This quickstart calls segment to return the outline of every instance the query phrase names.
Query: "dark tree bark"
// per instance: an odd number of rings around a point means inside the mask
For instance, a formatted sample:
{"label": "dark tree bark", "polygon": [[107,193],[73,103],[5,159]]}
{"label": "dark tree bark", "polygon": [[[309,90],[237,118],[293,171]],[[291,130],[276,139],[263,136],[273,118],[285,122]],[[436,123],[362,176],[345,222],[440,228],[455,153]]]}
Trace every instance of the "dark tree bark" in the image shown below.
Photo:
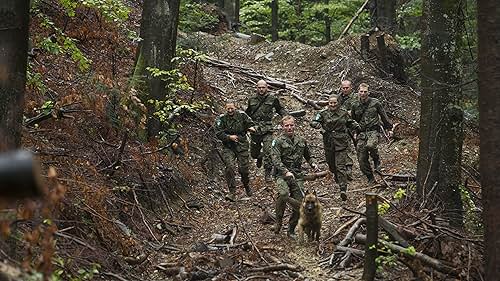
{"label": "dark tree bark", "polygon": [[301,43],[305,43],[304,25],[302,15],[303,13],[302,0],[296,0],[296,3],[295,12],[298,19],[296,28],[297,28],[298,37],[296,39]]}
{"label": "dark tree bark", "polygon": [[240,0],[224,0],[224,12],[226,15],[229,22],[229,24],[228,28],[232,30],[238,30],[239,24]]}
{"label": "dark tree bark", "polygon": [[490,281],[497,280],[500,275],[500,175],[500,95],[500,7],[496,0],[478,1],[478,35],[479,87],[480,133],[480,168],[483,204],[483,219],[485,227],[484,235],[485,241],[485,270],[486,276],[485,280]]}
{"label": "dark tree bark", "polygon": [[28,46],[29,18],[29,0],[2,0],[0,3],[0,151],[16,148],[21,146],[21,129],[24,100],[26,77]]}
{"label": "dark tree bark", "polygon": [[[459,187],[461,183],[461,157],[463,138],[463,112],[460,106],[462,95],[460,84],[459,64],[460,58],[460,38],[462,33],[459,29],[459,16],[460,1],[452,0],[424,0],[423,12],[422,51],[421,55],[422,77],[422,83],[419,155],[417,171],[417,191],[422,198],[435,197],[443,203],[446,211],[445,215],[453,225],[462,225],[463,211]],[[435,190],[432,194],[428,194],[433,190]]]}
{"label": "dark tree bark", "polygon": [[330,42],[331,40],[331,19],[329,15],[329,10],[327,9],[326,8],[324,12],[325,16],[324,20],[325,26],[325,40],[326,44]]}
{"label": "dark tree bark", "polygon": [[276,41],[279,39],[278,34],[278,0],[272,0],[271,3],[271,27],[272,41]]}
{"label": "dark tree bark", "polygon": [[377,0],[377,23],[379,28],[384,31],[388,33],[392,33],[395,31],[396,21],[396,0]]}
{"label": "dark tree bark", "polygon": [[[147,99],[160,100],[164,99],[166,95],[166,83],[157,77],[152,77],[145,68],[149,67],[156,68],[163,70],[172,70],[172,65],[171,60],[175,55],[180,0],[144,0],[140,33],[143,40],[141,43],[138,57],[134,72],[134,81],[145,79],[145,86],[143,90],[147,93]],[[149,138],[156,136],[160,130],[160,123],[158,119],[153,117],[154,107],[148,103],[148,117],[147,126]]]}
{"label": "dark tree bark", "polygon": [[[329,14],[329,9],[327,8],[326,7],[323,11],[323,15],[325,26],[325,44],[328,44],[331,40],[331,18]],[[329,0],[324,0],[324,4],[328,5],[329,4]]]}
{"label": "dark tree bark", "polygon": [[367,232],[365,244],[365,251],[364,268],[363,273],[362,280],[367,281],[373,281],[375,277],[376,269],[377,268],[376,261],[378,250],[378,209],[377,194],[373,193],[368,193],[365,195],[366,201],[366,218]]}

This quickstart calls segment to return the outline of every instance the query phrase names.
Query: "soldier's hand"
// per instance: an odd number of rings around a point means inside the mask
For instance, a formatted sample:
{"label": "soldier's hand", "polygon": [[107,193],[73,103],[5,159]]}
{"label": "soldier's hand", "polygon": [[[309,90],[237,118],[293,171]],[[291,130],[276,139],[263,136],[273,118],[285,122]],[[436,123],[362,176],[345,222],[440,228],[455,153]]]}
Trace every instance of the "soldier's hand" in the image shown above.
{"label": "soldier's hand", "polygon": [[248,131],[255,133],[256,131],[257,130],[253,127],[249,127],[251,128],[248,128]]}
{"label": "soldier's hand", "polygon": [[394,134],[393,130],[389,130],[388,132],[387,130],[387,135],[390,140],[394,135]]}
{"label": "soldier's hand", "polygon": [[318,170],[318,165],[314,163],[310,163],[310,165],[314,172],[317,172]]}
{"label": "soldier's hand", "polygon": [[285,178],[292,178],[293,180],[294,176],[293,173],[292,173],[288,171],[285,175]]}
{"label": "soldier's hand", "polygon": [[236,142],[238,142],[239,139],[237,135],[230,135],[229,137],[231,141]]}

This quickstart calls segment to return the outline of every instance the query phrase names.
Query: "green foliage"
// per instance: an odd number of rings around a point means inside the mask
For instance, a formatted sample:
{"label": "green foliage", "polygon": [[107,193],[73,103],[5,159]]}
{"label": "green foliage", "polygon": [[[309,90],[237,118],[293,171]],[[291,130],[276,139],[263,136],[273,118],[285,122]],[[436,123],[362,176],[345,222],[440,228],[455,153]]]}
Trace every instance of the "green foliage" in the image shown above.
{"label": "green foliage", "polygon": [[[279,24],[278,30],[280,39],[287,40],[297,40],[302,36],[306,38],[306,43],[316,45],[323,44],[325,39],[325,20],[328,16],[331,21],[331,36],[334,38],[339,35],[352,17],[364,1],[360,0],[331,1],[327,4],[319,2],[301,2],[302,6],[302,13],[298,15],[294,1],[278,0]],[[271,10],[270,6],[271,0],[244,0],[241,5],[240,18],[242,25],[241,32],[248,33],[254,32],[265,35],[270,37],[271,31]],[[369,25],[368,13],[363,12],[351,28],[351,32],[357,32],[366,31]]]}
{"label": "green foliage", "polygon": [[[183,112],[195,112],[209,107],[209,105],[203,101],[192,101],[187,102],[179,96],[183,93],[195,91],[188,82],[187,77],[177,68],[170,70],[162,70],[160,69],[147,67],[146,69],[152,77],[159,78],[166,83],[167,95],[165,99],[159,100],[151,99],[147,102],[153,105],[155,109],[154,116],[157,117],[167,130],[160,132],[160,139],[169,137],[169,135],[174,134],[177,128],[177,124],[170,123],[174,117],[179,115]],[[173,58],[172,60],[177,66],[181,66],[189,62],[195,62],[195,63],[206,60],[206,55],[197,52],[191,49],[185,50],[180,49],[176,51],[178,56]]]}
{"label": "green foliage", "polygon": [[31,60],[28,64],[26,83],[27,87],[32,88],[37,91],[41,92],[43,95],[47,90],[47,88],[43,81],[43,79],[42,74],[37,72],[33,70],[33,66]]}
{"label": "green foliage", "polygon": [[180,30],[187,32],[203,31],[206,32],[216,29],[219,21],[218,16],[215,11],[212,5],[204,3],[199,3],[191,1],[181,1],[179,17],[179,24],[178,26]]}
{"label": "green foliage", "polygon": [[390,208],[390,204],[386,202],[382,202],[384,203],[378,204],[378,214],[381,216],[387,213],[387,212]]}
{"label": "green foliage", "polygon": [[415,256],[416,252],[415,248],[413,246],[409,246],[409,247],[404,249],[403,252],[404,253],[408,255]]}
{"label": "green foliage", "polygon": [[395,37],[397,41],[402,49],[415,50],[420,50],[421,46],[421,38],[419,32],[416,32],[411,34],[405,35],[396,35]]}
{"label": "green foliage", "polygon": [[465,228],[473,233],[482,234],[484,226],[483,225],[482,220],[478,211],[478,209],[473,201],[469,192],[463,185],[459,185],[461,197],[463,203],[465,214],[464,218],[464,222]]}
{"label": "green foliage", "polygon": [[34,272],[27,276],[26,281],[41,281],[45,280],[54,281],[82,281],[93,280],[99,273],[101,266],[96,263],[91,264],[90,268],[79,268],[76,274],[67,271],[66,267],[72,260],[66,260],[60,257],[54,257],[52,263],[58,268],[53,271],[51,275],[46,279],[42,273],[38,272]]}
{"label": "green foliage", "polygon": [[[65,11],[67,16],[74,17],[78,8],[90,8],[94,9],[98,11],[103,15],[105,19],[111,22],[123,22],[128,19],[129,14],[131,10],[120,0],[57,0],[57,1]],[[39,12],[39,6],[42,5],[43,0],[34,0],[32,4],[32,10],[38,12]]]}
{"label": "green foliage", "polygon": [[381,272],[382,271],[384,267],[393,267],[396,265],[397,259],[397,255],[393,253],[390,249],[384,246],[378,249],[379,253],[375,260],[377,267],[377,272]]}
{"label": "green foliage", "polygon": [[[49,37],[41,38],[37,42],[40,48],[54,55],[66,55],[72,58],[73,61],[77,63],[80,70],[85,71],[89,69],[91,62],[78,47],[76,39],[67,36],[62,29],[55,24],[51,17],[41,11],[40,6],[46,3],[41,0],[33,0],[31,11],[34,17],[40,18],[40,26],[48,30],[52,33]],[[74,17],[78,8],[94,9],[102,14],[105,19],[119,26],[124,27],[124,23],[128,18],[130,10],[121,0],[55,0],[64,10],[67,16]],[[138,37],[129,31],[129,37]]]}
{"label": "green foliage", "polygon": [[411,0],[404,3],[397,9],[397,16],[398,20],[405,20],[412,17],[421,17],[422,15],[422,10],[423,4],[422,0]]}
{"label": "green foliage", "polygon": [[398,188],[398,190],[394,193],[393,198],[397,200],[400,200],[406,196],[406,190],[402,188]]}
{"label": "green foliage", "polygon": [[85,57],[81,50],[77,47],[75,39],[69,37],[58,27],[55,24],[48,16],[38,11],[37,15],[41,20],[41,26],[46,28],[52,31],[54,33],[50,36],[42,39],[40,43],[40,47],[50,53],[55,55],[64,54],[68,55],[77,63],[81,71],[88,70],[90,66],[91,60]]}

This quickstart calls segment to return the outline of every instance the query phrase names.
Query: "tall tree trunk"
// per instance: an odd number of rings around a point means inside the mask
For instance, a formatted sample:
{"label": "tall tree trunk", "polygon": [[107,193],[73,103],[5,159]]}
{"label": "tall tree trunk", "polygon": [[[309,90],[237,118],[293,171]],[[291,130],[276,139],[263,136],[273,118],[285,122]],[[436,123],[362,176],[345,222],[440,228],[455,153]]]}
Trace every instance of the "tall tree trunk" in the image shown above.
{"label": "tall tree trunk", "polygon": [[435,189],[434,195],[443,203],[446,210],[446,216],[453,225],[462,225],[462,205],[459,188],[461,176],[461,157],[463,138],[463,113],[460,106],[461,96],[459,64],[460,56],[460,43],[461,31],[458,16],[461,2],[454,0],[424,0],[423,12],[422,49],[421,57],[422,73],[422,86],[419,155],[417,171],[417,189],[420,196],[427,198],[431,190]]}
{"label": "tall tree trunk", "polygon": [[377,25],[380,29],[389,33],[394,32],[396,24],[396,0],[376,0]]}
{"label": "tall tree trunk", "polygon": [[325,20],[324,18],[325,24],[325,43],[328,44],[331,40],[331,19],[328,12],[328,9],[326,9],[325,12]]}
{"label": "tall tree trunk", "polygon": [[277,41],[278,39],[278,0],[272,0],[271,3],[271,25],[272,41]]}
{"label": "tall tree trunk", "polygon": [[232,30],[237,30],[237,29],[239,25],[239,17],[240,1],[238,0],[224,0],[224,11],[226,15],[229,22],[229,26],[228,28]]}
{"label": "tall tree trunk", "polygon": [[[134,80],[145,79],[145,86],[143,90],[147,93],[146,99],[161,100],[165,98],[166,94],[166,83],[157,77],[153,77],[146,69],[147,67],[156,68],[163,70],[171,70],[172,66],[171,59],[175,56],[179,8],[180,0],[144,0],[140,33],[143,40],[140,46],[138,58],[135,68],[134,75]],[[160,130],[160,124],[158,119],[153,116],[154,110],[154,106],[148,103],[148,119],[147,123],[148,133],[148,137],[153,137],[157,135]]]}
{"label": "tall tree trunk", "polygon": [[[326,7],[323,11],[325,27],[325,44],[328,44],[331,40],[331,18],[329,14],[329,9],[327,8]],[[329,4],[329,0],[324,0],[324,4],[327,5]]]}
{"label": "tall tree trunk", "polygon": [[296,5],[295,9],[296,15],[298,19],[297,23],[297,27],[298,38],[295,39],[301,43],[305,43],[304,25],[302,17],[303,12],[302,1],[303,0],[296,0]]}
{"label": "tall tree trunk", "polygon": [[500,8],[496,0],[483,0],[478,2],[478,29],[479,93],[480,125],[480,168],[483,204],[483,220],[485,227],[484,235],[485,241],[485,263],[486,281],[498,280],[500,273],[500,175],[500,95]]}
{"label": "tall tree trunk", "polygon": [[0,3],[0,151],[16,148],[21,145],[21,129],[24,100],[26,77],[28,45],[29,19],[29,0],[2,0]]}

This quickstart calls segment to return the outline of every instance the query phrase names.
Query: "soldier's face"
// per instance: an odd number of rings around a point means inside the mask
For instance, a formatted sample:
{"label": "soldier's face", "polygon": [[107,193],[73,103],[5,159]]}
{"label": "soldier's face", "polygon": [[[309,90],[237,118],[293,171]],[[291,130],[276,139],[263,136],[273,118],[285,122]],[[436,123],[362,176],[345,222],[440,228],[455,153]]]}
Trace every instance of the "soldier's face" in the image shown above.
{"label": "soldier's face", "polygon": [[257,83],[257,92],[261,95],[263,95],[267,93],[268,87],[266,83],[259,83],[261,82]]}
{"label": "soldier's face", "polygon": [[294,132],[295,125],[294,120],[287,120],[282,123],[283,130],[287,136],[293,136]]}
{"label": "soldier's face", "polygon": [[343,95],[349,95],[351,93],[352,89],[351,84],[349,83],[342,83],[341,87],[341,91]]}
{"label": "soldier's face", "polygon": [[328,105],[330,110],[334,110],[337,109],[338,105],[338,101],[337,98],[330,98],[329,101]]}
{"label": "soldier's face", "polygon": [[363,101],[367,99],[369,92],[368,93],[368,88],[362,87],[360,87],[358,91],[359,96],[362,101],[363,99]]}
{"label": "soldier's face", "polygon": [[236,110],[236,105],[233,103],[230,103],[226,104],[226,111],[228,115],[233,116]]}

